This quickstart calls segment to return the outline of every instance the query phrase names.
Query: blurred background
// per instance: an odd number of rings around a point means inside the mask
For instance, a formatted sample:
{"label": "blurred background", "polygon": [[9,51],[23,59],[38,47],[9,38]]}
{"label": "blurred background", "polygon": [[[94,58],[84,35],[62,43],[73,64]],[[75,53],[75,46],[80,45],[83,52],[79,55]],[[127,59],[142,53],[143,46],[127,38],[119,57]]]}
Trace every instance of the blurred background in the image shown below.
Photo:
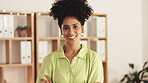
{"label": "blurred background", "polygon": [[[108,26],[108,79],[109,83],[119,83],[119,82],[124,75],[124,74],[128,73],[130,69],[128,65],[128,63],[134,63],[136,67],[137,71],[141,69],[144,62],[148,61],[148,36],[147,38],[148,32],[148,6],[148,0],[88,0],[89,4],[91,5],[94,10],[94,13],[101,14],[107,14],[108,20],[107,24]],[[18,11],[37,12],[47,12],[49,11],[54,0],[0,0],[0,10],[4,9],[10,11]]]}

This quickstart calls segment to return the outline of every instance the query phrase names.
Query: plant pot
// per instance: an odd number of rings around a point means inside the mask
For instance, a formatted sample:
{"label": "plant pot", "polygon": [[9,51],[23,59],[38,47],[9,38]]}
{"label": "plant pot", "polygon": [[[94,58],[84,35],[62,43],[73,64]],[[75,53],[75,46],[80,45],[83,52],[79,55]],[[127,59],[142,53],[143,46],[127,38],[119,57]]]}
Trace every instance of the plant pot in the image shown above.
{"label": "plant pot", "polygon": [[19,37],[27,37],[27,30],[18,30],[18,33]]}

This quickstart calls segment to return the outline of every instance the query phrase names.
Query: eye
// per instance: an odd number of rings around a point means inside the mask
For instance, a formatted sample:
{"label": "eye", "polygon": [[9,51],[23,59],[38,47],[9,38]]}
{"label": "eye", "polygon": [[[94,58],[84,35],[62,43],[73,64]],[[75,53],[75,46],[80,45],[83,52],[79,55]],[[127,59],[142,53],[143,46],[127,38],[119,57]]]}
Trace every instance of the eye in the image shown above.
{"label": "eye", "polygon": [[79,29],[79,27],[77,26],[73,26],[74,29]]}
{"label": "eye", "polygon": [[64,30],[68,30],[70,28],[68,27],[63,27]]}

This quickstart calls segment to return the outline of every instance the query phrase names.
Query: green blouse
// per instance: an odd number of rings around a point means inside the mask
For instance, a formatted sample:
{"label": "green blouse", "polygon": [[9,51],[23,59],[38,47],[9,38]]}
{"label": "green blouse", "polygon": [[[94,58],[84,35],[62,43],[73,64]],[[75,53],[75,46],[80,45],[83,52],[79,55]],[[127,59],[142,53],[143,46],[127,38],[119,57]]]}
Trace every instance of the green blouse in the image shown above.
{"label": "green blouse", "polygon": [[46,75],[47,75],[52,79],[53,83],[89,83],[98,82],[103,83],[104,78],[103,73],[102,61],[101,61],[100,57],[97,53],[93,51],[88,49],[82,45],[82,47],[78,54],[73,58],[71,64],[70,62],[66,56],[64,55],[64,51],[63,49],[64,45],[62,45],[60,49],[53,52],[44,58],[43,63],[37,78],[37,82],[35,83],[39,83],[40,78],[46,79],[45,76]]}

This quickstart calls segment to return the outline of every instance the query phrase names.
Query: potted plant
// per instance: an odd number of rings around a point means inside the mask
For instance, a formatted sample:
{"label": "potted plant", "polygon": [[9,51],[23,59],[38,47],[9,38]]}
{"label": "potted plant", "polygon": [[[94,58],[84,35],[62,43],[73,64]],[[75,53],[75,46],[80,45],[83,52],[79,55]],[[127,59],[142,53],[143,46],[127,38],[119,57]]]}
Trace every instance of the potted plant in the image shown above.
{"label": "potted plant", "polygon": [[129,67],[132,68],[133,72],[128,72],[130,73],[123,75],[125,76],[121,79],[120,83],[148,83],[148,61],[144,63],[143,68],[139,71],[134,71],[134,64],[129,64]]}
{"label": "potted plant", "polygon": [[17,26],[16,31],[18,31],[18,33],[19,37],[23,37],[27,36],[28,30],[29,30],[31,29],[27,26]]}

